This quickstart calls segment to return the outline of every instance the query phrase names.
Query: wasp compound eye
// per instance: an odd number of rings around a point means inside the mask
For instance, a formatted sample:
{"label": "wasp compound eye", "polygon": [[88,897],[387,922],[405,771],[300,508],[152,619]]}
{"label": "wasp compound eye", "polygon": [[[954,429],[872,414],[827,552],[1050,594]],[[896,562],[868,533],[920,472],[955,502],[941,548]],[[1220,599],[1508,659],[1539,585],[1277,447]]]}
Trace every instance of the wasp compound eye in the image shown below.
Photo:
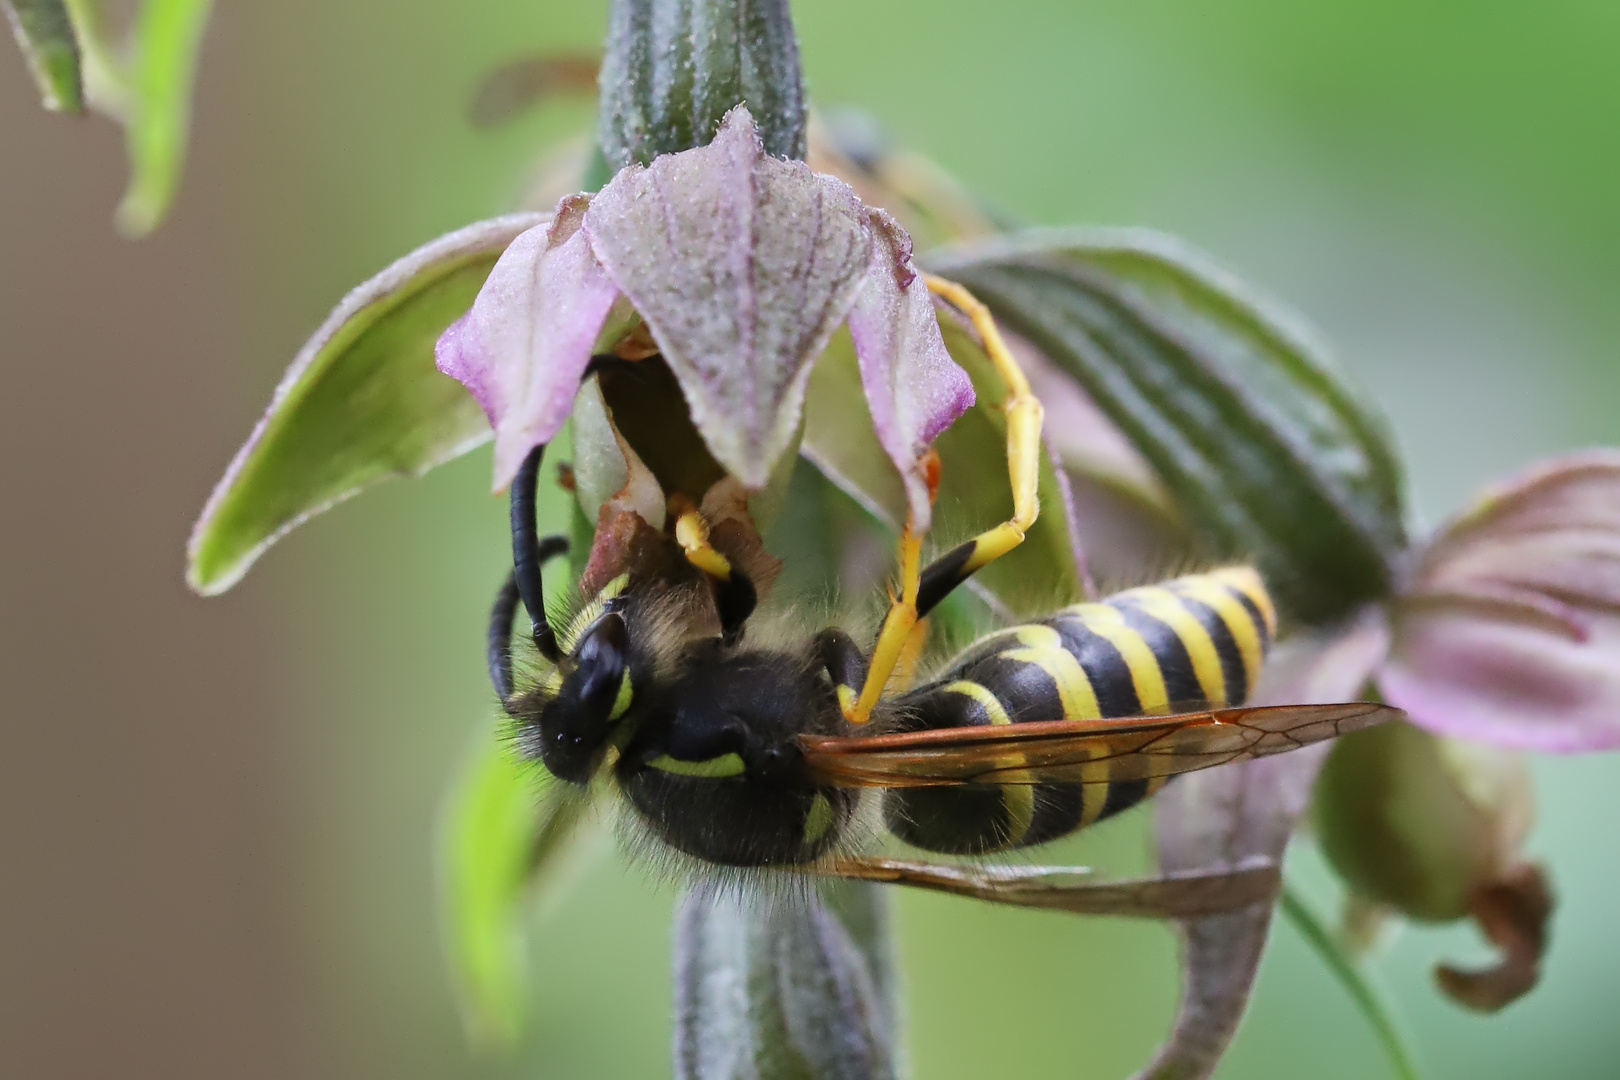
{"label": "wasp compound eye", "polygon": [[626,714],[632,701],[632,681],[628,660],[628,631],[623,617],[614,611],[602,616],[586,630],[574,651],[569,668],[554,699],[547,703],[540,717],[542,758],[547,768],[561,779],[577,783],[587,783],[617,722]]}

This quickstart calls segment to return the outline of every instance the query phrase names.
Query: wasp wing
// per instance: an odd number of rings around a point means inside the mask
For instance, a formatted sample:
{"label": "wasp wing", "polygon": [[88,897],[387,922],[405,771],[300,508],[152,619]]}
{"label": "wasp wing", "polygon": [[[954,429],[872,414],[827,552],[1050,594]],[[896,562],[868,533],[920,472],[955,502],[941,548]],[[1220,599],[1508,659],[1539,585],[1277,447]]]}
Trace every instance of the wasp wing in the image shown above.
{"label": "wasp wing", "polygon": [[1251,860],[1235,867],[1174,873],[1155,878],[1096,881],[1085,868],[1029,866],[991,867],[926,863],[883,858],[840,859],[814,871],[825,876],[900,884],[1008,905],[1066,911],[1077,914],[1169,919],[1189,918],[1228,912],[1261,902],[1269,902],[1279,893],[1281,879],[1276,863],[1263,859]]}
{"label": "wasp wing", "polygon": [[800,736],[799,743],[811,773],[819,782],[837,786],[894,788],[979,784],[1106,783],[1157,778],[1291,750],[1405,716],[1401,711],[1383,704],[1359,703],[1246,707],[1119,719],[1037,722],[933,730],[865,737]]}

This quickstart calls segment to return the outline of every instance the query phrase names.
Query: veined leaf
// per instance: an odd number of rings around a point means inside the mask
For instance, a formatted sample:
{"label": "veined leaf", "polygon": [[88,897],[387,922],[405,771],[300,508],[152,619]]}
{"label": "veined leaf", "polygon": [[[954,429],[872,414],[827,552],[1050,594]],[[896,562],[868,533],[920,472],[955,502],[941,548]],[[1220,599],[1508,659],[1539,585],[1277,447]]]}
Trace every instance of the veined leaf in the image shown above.
{"label": "veined leaf", "polygon": [[577,835],[588,798],[539,768],[523,765],[494,731],[481,732],[464,769],[448,795],[442,812],[439,845],[439,878],[442,932],[468,1030],[475,1042],[511,1043],[521,1031],[527,997],[527,924],[535,891],[556,879],[545,872],[554,869]]}
{"label": "veined leaf", "polygon": [[[978,343],[950,317],[941,317],[940,326],[950,355],[971,376],[978,401],[941,435],[935,445],[941,464],[941,481],[931,534],[938,552],[1008,519],[1012,511],[1004,417],[997,407],[1005,392]],[[906,518],[906,493],[897,469],[878,443],[867,408],[848,333],[838,332],[815,366],[807,392],[805,432],[801,452],[834,484],[895,533]],[[967,586],[1001,607],[1004,614],[1024,614],[1084,598],[1086,590],[1067,500],[1067,482],[1044,456],[1040,476],[1041,514],[1022,545],[976,574]]]}
{"label": "veined leaf", "polygon": [[502,251],[515,236],[544,219],[542,215],[520,214],[479,223],[440,238],[409,254],[349,294],[299,353],[275,392],[271,405],[213,493],[194,530],[189,545],[188,583],[201,594],[216,594],[232,586],[270,544],[301,522],[387,476],[420,474],[485,442],[491,435],[482,410],[460,384],[435,370],[434,345],[441,332],[467,309]]}
{"label": "veined leaf", "polygon": [[1361,602],[1386,596],[1391,588],[1391,559],[1405,547],[1399,473],[1383,424],[1357,396],[1296,317],[1248,290],[1201,254],[1175,239],[1141,230],[1032,231],[942,252],[925,260],[929,269],[968,285],[995,313],[1079,382],[1157,470],[1209,557],[1255,558],[1288,613],[1309,623],[1329,621]]}
{"label": "veined leaf", "polygon": [[79,47],[69,14],[62,0],[0,0],[17,41],[37,85],[44,107],[52,111],[82,112],[84,103]]}

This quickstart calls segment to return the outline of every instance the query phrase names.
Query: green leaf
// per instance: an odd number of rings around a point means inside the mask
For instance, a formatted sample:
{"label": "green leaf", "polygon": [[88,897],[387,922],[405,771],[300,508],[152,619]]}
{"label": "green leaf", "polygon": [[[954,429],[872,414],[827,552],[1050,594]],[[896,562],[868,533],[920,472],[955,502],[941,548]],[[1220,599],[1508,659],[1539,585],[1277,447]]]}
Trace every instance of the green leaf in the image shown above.
{"label": "green leaf", "polygon": [[442,810],[439,844],[439,876],[442,933],[467,1028],[475,1043],[510,1045],[521,1031],[527,999],[528,957],[526,926],[535,892],[558,880],[553,872],[578,835],[588,796],[517,759],[507,741],[490,729],[481,733]]}
{"label": "green leaf", "polygon": [[184,156],[190,118],[192,91],[202,37],[212,0],[146,0],[135,22],[129,46],[128,86],[130,93],[126,123],[126,146],[132,178],[116,214],[119,227],[128,236],[146,235],[161,221],[174,196]]}
{"label": "green leaf", "polygon": [[1330,931],[1308,902],[1290,885],[1285,882],[1281,904],[1284,915],[1340,981],[1373,1030],[1388,1055],[1393,1075],[1399,1080],[1420,1080],[1421,1076],[1406,1033],[1397,1018],[1397,1013],[1386,992],[1345,949],[1339,937]]}
{"label": "green leaf", "polygon": [[877,885],[845,883],[829,888],[826,895],[769,896],[743,888],[699,889],[682,901],[675,923],[675,1080],[887,1080],[894,1076],[894,1014],[884,896]]}
{"label": "green leaf", "polygon": [[483,412],[459,383],[435,370],[434,345],[441,332],[468,308],[500,254],[516,235],[544,220],[543,215],[523,214],[494,219],[443,236],[410,254],[350,293],[299,353],[277,389],[269,409],[216,488],[194,529],[188,549],[188,583],[206,596],[222,592],[236,582],[271,543],[303,521],[391,475],[417,475],[476,447],[491,436]]}
{"label": "green leaf", "polygon": [[633,163],[648,164],[657,156],[708,144],[726,112],[745,101],[755,118],[767,153],[801,161],[806,155],[806,108],[797,44],[786,0],[613,0],[600,79],[599,142],[606,160],[615,172]]}
{"label": "green leaf", "polygon": [[62,0],[0,0],[39,91],[44,108],[53,111],[83,112],[84,100],[79,49],[73,26]]}
{"label": "green leaf", "polygon": [[[941,463],[941,481],[931,534],[938,552],[1009,519],[1012,509],[1004,417],[997,407],[1005,392],[978,343],[951,318],[941,318],[940,325],[947,348],[972,379],[979,400],[935,442]],[[906,514],[905,492],[892,462],[879,445],[868,413],[849,334],[840,329],[817,362],[807,392],[802,453],[838,487],[897,534]],[[970,578],[969,587],[1013,616],[1047,610],[1084,598],[1086,590],[1064,495],[1066,483],[1043,456],[1040,479],[1041,514],[1022,545]]]}
{"label": "green leaf", "polygon": [[1297,317],[1246,288],[1204,256],[1176,239],[1141,230],[1031,231],[941,253],[925,260],[929,268],[968,286],[1003,320],[1077,380],[1157,470],[1210,558],[1254,558],[1288,613],[1309,623],[1335,619],[1361,601],[1383,598],[1391,591],[1391,561],[1405,548],[1399,471],[1384,424],[1358,396]]}

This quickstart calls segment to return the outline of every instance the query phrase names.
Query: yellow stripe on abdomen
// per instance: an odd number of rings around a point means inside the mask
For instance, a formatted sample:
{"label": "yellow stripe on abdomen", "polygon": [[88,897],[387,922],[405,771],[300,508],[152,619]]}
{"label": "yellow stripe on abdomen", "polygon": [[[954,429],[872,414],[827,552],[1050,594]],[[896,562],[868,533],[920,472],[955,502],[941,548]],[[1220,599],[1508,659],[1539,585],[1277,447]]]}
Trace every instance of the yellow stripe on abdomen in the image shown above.
{"label": "yellow stripe on abdomen", "polygon": [[1127,595],[1136,601],[1138,609],[1167,625],[1177,637],[1189,655],[1204,701],[1214,704],[1225,704],[1228,700],[1228,692],[1221,661],[1216,645],[1208,630],[1194,613],[1188,610],[1176,594],[1160,585],[1132,590]]}
{"label": "yellow stripe on abdomen", "polygon": [[[1017,846],[1027,834],[1034,818],[1035,786],[1024,784],[999,785],[1008,824],[1007,846]],[[1011,724],[1011,720],[1001,701],[986,686],[970,680],[958,680],[943,686],[944,691],[969,697],[983,708],[990,724],[996,726]]]}
{"label": "yellow stripe on abdomen", "polygon": [[[1238,648],[1246,677],[1247,687],[1251,693],[1259,681],[1268,637],[1263,625],[1257,624],[1249,609],[1226,587],[1212,575],[1197,575],[1178,580],[1170,586],[1174,591],[1211,608],[1223,622]],[[1268,609],[1256,604],[1262,613]]]}
{"label": "yellow stripe on abdomen", "polygon": [[1145,714],[1166,713],[1169,703],[1164,678],[1157,658],[1142,635],[1127,625],[1120,611],[1105,604],[1080,604],[1066,609],[1062,614],[1079,619],[1088,630],[1112,644],[1123,660],[1129,672],[1141,710]]}

